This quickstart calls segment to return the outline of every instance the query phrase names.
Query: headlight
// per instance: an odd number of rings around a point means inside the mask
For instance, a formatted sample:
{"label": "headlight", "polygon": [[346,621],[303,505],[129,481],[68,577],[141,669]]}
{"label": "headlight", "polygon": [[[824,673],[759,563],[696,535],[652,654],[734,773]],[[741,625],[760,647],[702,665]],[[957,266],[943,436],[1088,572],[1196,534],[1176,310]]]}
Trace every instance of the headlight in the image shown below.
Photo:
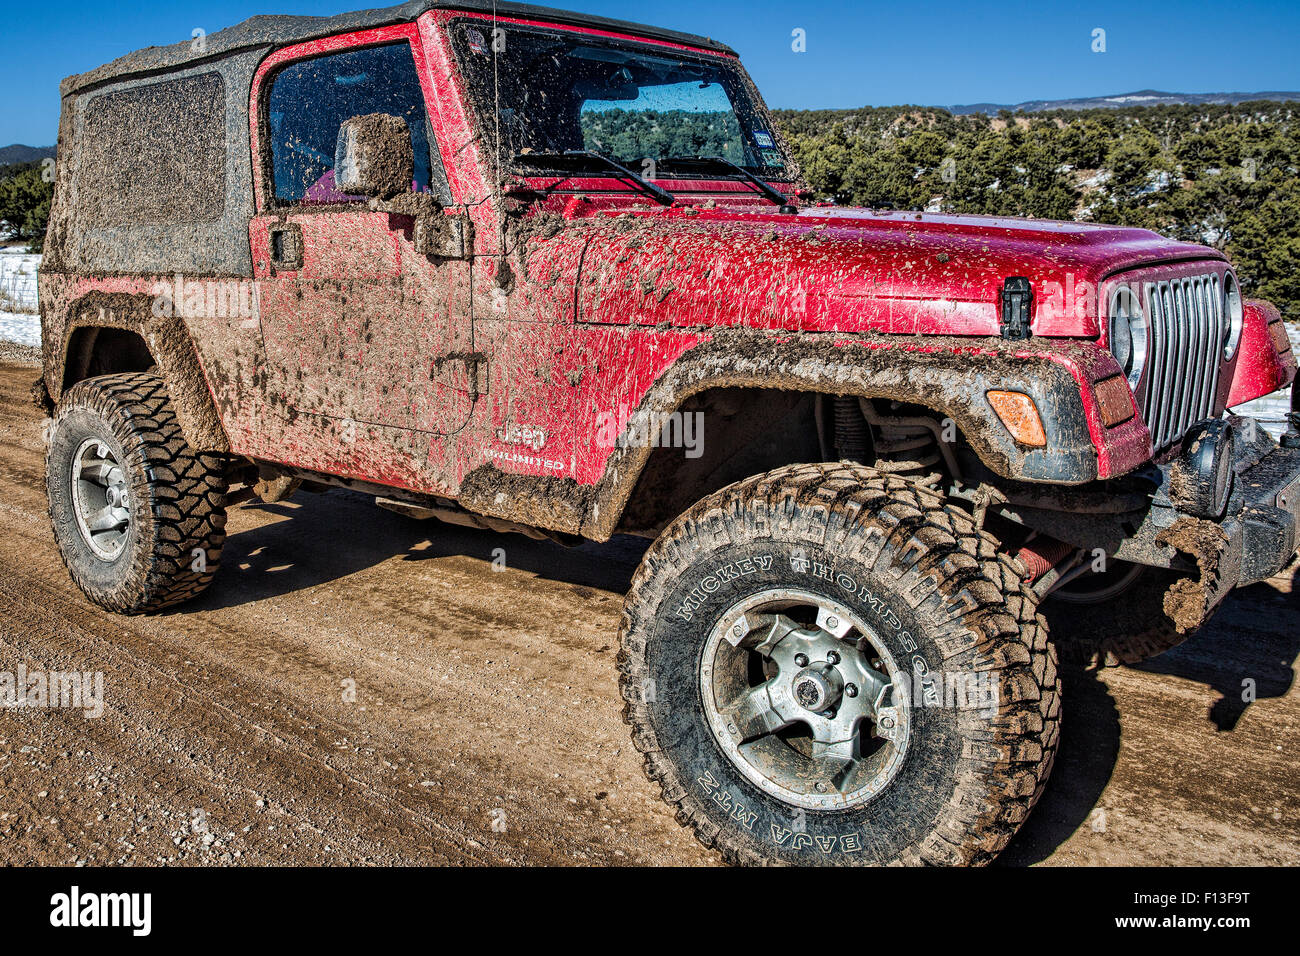
{"label": "headlight", "polygon": [[1123,284],[1111,294],[1109,314],[1109,337],[1110,349],[1127,378],[1130,388],[1136,390],[1142,376],[1147,358],[1147,327],[1136,289]]}
{"label": "headlight", "polygon": [[1233,272],[1226,272],[1224,283],[1224,304],[1227,320],[1223,355],[1224,361],[1231,361],[1235,355],[1239,346],[1243,327],[1243,304],[1239,286]]}

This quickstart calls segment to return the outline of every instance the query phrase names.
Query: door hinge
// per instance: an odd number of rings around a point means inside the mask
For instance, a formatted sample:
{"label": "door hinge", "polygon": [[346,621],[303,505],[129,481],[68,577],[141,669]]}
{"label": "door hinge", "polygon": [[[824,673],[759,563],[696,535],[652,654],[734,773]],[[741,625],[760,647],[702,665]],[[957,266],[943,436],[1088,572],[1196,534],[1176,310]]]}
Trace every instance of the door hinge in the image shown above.
{"label": "door hinge", "polygon": [[1001,293],[1000,335],[1006,340],[1024,340],[1030,337],[1031,314],[1033,294],[1029,279],[1025,277],[1006,277]]}
{"label": "door hinge", "polygon": [[434,361],[432,378],[442,385],[468,394],[473,401],[489,392],[489,359],[481,353],[467,352],[459,352],[446,354]]}
{"label": "door hinge", "polygon": [[462,212],[445,212],[439,207],[415,217],[414,244],[417,253],[435,259],[447,259],[462,260],[470,258],[473,253],[473,227],[469,215]]}

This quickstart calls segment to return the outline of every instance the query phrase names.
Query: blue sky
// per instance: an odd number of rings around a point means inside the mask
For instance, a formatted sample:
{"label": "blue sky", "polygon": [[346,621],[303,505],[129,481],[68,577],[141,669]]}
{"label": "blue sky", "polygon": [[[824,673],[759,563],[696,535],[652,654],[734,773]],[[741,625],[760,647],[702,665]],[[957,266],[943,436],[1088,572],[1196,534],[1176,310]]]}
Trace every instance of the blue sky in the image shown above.
{"label": "blue sky", "polygon": [[[1111,94],[1149,88],[1187,92],[1286,90],[1300,89],[1300,2],[1098,2],[1070,6],[985,0],[908,0],[877,3],[828,0],[548,0],[561,7],[673,27],[713,36],[738,49],[772,107],[816,107],[1004,102]],[[187,40],[195,27],[211,32],[258,13],[332,13],[384,4],[384,0],[181,0],[114,3],[77,0],[55,3],[0,1],[0,144],[50,145],[56,137],[59,80],[142,46]],[[1105,29],[1106,53],[1092,53],[1093,30]],[[805,30],[807,52],[792,51],[792,30]]]}

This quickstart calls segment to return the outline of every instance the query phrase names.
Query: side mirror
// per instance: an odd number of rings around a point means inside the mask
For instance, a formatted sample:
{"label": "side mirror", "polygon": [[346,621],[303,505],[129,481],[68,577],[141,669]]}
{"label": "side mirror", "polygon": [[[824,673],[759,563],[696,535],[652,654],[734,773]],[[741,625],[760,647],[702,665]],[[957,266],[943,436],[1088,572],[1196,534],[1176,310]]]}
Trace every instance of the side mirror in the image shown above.
{"label": "side mirror", "polygon": [[387,114],[377,113],[347,119],[340,128],[336,145],[334,175],[336,189],[341,193],[377,199],[388,199],[411,191],[414,174],[414,155],[409,127],[401,118]]}

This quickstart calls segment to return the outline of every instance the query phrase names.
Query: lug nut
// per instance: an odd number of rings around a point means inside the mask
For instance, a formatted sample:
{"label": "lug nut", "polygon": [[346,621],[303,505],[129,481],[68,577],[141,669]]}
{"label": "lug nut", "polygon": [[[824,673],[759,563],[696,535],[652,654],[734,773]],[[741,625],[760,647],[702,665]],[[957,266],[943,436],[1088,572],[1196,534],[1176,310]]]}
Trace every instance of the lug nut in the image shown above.
{"label": "lug nut", "polygon": [[828,616],[826,620],[827,626],[832,629],[838,628],[839,622],[837,617],[833,616]]}
{"label": "lug nut", "polygon": [[849,683],[845,685],[844,691],[845,695],[851,698],[857,697],[858,689],[856,685],[852,683]]}
{"label": "lug nut", "polygon": [[805,654],[799,653],[794,657],[795,664],[799,667],[805,667],[809,664],[809,659]]}
{"label": "lug nut", "polygon": [[892,729],[894,726],[894,720],[890,717],[883,717],[880,719],[879,726],[883,729]]}
{"label": "lug nut", "polygon": [[841,659],[839,654],[834,651],[830,651],[827,655],[827,662],[833,665],[837,665]]}
{"label": "lug nut", "polygon": [[736,637],[743,637],[745,632],[743,626],[738,624],[733,627],[732,633]]}

